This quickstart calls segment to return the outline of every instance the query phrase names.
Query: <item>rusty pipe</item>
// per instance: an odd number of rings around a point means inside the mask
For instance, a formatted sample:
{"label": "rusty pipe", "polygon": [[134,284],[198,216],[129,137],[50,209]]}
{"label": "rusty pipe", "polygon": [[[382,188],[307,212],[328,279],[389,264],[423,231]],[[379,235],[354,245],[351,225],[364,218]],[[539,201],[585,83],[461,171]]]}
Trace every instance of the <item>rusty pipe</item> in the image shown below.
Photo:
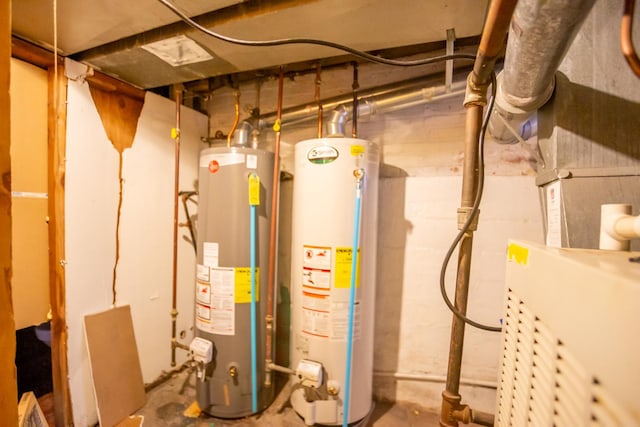
{"label": "rusty pipe", "polygon": [[275,136],[274,151],[274,167],[272,187],[271,213],[269,255],[268,287],[267,292],[267,313],[265,318],[266,330],[265,375],[265,379],[264,383],[265,387],[271,387],[272,381],[272,371],[270,367],[273,363],[273,347],[274,313],[275,275],[276,251],[277,227],[279,191],[280,173],[280,153],[281,126],[283,91],[283,79],[284,81],[283,67],[280,67],[278,85],[277,106],[276,121],[274,125]]}
{"label": "rusty pipe", "polygon": [[[465,99],[466,116],[464,160],[461,205],[458,215],[466,222],[474,204],[479,180],[478,166],[479,142],[482,125],[483,108],[486,103],[486,94],[494,68],[496,59],[503,47],[517,0],[493,0],[490,5],[473,69],[468,79],[467,92]],[[469,414],[471,408],[462,404],[459,390],[465,328],[464,320],[453,314],[446,385],[442,395],[440,427],[457,427],[464,414]],[[460,242],[456,280],[455,307],[462,315],[466,314],[468,296],[474,226],[472,225],[466,231]]]}
{"label": "rusty pipe", "polygon": [[639,59],[633,44],[632,34],[634,9],[635,5],[635,0],[625,0],[624,11],[623,17],[621,23],[621,47],[623,54],[634,74],[638,77],[640,77],[640,59]]}
{"label": "rusty pipe", "polygon": [[172,302],[171,319],[172,323],[171,334],[171,367],[176,366],[176,354],[177,318],[178,314],[177,307],[177,269],[178,225],[179,187],[180,138],[180,107],[182,103],[182,88],[180,84],[175,90],[176,120],[176,125],[172,132],[175,143],[175,151],[174,182],[173,241],[172,276]]}

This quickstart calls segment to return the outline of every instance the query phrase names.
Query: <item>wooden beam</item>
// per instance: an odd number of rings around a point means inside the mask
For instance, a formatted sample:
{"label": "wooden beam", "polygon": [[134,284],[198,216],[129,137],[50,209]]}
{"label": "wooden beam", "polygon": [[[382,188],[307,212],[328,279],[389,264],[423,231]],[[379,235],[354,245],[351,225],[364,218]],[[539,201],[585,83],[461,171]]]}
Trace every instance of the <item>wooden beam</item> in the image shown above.
{"label": "wooden beam", "polygon": [[11,249],[11,172],[10,149],[10,81],[11,37],[11,0],[0,0],[0,179],[0,245],[0,372],[4,373],[0,377],[0,414],[5,425],[17,425],[18,421],[17,397],[17,378],[15,362],[16,343],[11,290],[11,270],[12,266]]}
{"label": "wooden beam", "polygon": [[54,64],[54,57],[53,52],[13,36],[11,40],[11,55],[15,58],[39,67],[45,69]]}
{"label": "wooden beam", "polygon": [[56,427],[73,425],[69,385],[68,380],[66,304],[65,281],[65,239],[64,216],[65,212],[64,197],[67,108],[67,79],[64,74],[64,67],[61,63],[56,70],[54,66],[49,67],[48,149],[49,178],[48,183],[49,241],[50,298],[52,313],[51,340],[52,360],[52,374],[54,394]]}

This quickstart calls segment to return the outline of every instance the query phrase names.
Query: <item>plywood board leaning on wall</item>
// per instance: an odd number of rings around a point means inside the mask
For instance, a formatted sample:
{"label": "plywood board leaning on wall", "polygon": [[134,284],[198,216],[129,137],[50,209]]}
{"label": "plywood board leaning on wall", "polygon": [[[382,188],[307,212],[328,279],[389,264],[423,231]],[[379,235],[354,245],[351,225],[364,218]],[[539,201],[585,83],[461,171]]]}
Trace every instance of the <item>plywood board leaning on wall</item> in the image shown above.
{"label": "plywood board leaning on wall", "polygon": [[112,427],[144,405],[146,398],[131,315],[130,306],[122,306],[96,314],[85,316],[85,331],[100,424],[104,427]]}

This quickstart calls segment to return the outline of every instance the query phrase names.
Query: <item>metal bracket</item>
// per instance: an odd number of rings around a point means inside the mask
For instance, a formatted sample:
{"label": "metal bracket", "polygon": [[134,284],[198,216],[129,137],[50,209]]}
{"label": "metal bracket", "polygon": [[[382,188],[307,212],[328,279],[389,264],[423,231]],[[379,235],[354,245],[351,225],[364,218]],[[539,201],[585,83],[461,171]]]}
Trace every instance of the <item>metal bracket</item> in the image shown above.
{"label": "metal bracket", "polygon": [[[445,84],[446,92],[450,92],[452,87],[453,79],[453,60],[447,60],[445,68]],[[446,30],[447,37],[446,40],[446,55],[450,55],[454,53],[454,43],[456,38],[454,27]]]}
{"label": "metal bracket", "polygon": [[[472,208],[468,207],[462,207],[457,209],[457,214],[458,230],[462,230],[469,217],[471,214]],[[475,216],[469,225],[467,232],[468,231],[476,231],[477,227],[480,210],[478,210]]]}

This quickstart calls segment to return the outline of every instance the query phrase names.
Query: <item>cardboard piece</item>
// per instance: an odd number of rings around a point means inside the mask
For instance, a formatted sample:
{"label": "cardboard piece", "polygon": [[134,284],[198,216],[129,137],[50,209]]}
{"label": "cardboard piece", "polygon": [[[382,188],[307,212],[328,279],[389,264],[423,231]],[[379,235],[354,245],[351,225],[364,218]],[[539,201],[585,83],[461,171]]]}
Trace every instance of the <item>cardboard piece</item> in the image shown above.
{"label": "cardboard piece", "polygon": [[44,427],[49,425],[43,413],[33,392],[25,392],[21,397],[18,407],[18,427]]}
{"label": "cardboard piece", "polygon": [[146,398],[129,305],[111,309],[101,313],[85,316],[84,320],[87,345],[96,399],[99,422],[102,427],[112,427],[139,409],[145,404]]}

